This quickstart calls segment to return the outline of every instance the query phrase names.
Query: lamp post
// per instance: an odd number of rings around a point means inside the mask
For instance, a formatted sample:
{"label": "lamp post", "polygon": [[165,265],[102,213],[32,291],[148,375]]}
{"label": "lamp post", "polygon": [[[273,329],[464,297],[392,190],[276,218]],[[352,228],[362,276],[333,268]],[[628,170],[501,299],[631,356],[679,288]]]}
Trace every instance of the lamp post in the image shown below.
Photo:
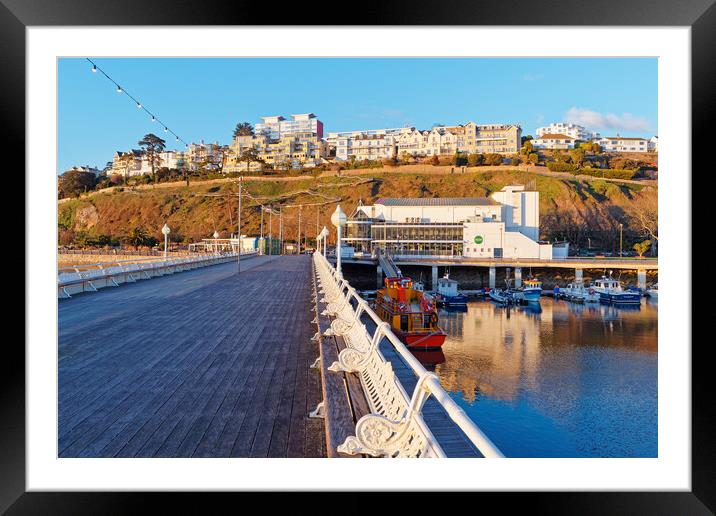
{"label": "lamp post", "polygon": [[620,248],[619,257],[622,258],[623,254],[622,248],[623,246],[623,224],[621,223],[619,224],[620,232]]}
{"label": "lamp post", "polygon": [[241,175],[239,178],[239,185],[238,208],[238,219],[237,223],[238,227],[237,236],[238,241],[237,264],[237,274],[240,273],[241,247],[242,244],[241,239],[241,217],[242,195],[242,184],[243,178]]}
{"label": "lamp post", "polygon": [[218,244],[217,240],[219,236],[218,232],[216,230],[213,234],[214,241],[215,239],[214,246],[215,254],[218,254]]}
{"label": "lamp post", "polygon": [[324,226],[320,233],[321,239],[322,237],[323,250],[323,254],[324,258],[326,256],[327,246],[327,238],[329,234],[329,230]]}
{"label": "lamp post", "polygon": [[347,219],[346,215],[341,208],[339,204],[333,214],[332,213],[331,220],[332,223],[337,229],[336,258],[337,262],[336,269],[339,275],[342,276],[341,263],[341,228],[346,225],[346,221]]}
{"label": "lamp post", "polygon": [[164,249],[164,258],[165,262],[167,260],[168,244],[168,236],[170,233],[170,229],[166,223],[165,223],[161,231],[163,232],[165,244]]}

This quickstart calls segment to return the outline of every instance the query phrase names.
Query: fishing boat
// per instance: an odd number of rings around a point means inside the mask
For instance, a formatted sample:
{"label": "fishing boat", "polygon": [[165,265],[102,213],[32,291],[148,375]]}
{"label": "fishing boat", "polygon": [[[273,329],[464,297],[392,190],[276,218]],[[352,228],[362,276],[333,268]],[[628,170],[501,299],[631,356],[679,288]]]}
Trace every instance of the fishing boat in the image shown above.
{"label": "fishing boat", "polygon": [[438,325],[438,315],[434,299],[422,291],[414,289],[412,279],[405,277],[390,277],[385,279],[385,287],[376,291],[375,312],[384,321],[389,323],[393,332],[408,348],[419,349],[436,349],[442,346],[447,335]]}
{"label": "fishing boat", "polygon": [[436,297],[441,304],[447,307],[454,306],[466,306],[468,300],[467,296],[458,290],[458,282],[449,278],[447,273],[444,277],[437,280],[437,288]]}
{"label": "fishing boat", "polygon": [[646,290],[646,294],[648,295],[650,299],[657,300],[658,300],[658,284],[656,283]]}
{"label": "fishing boat", "polygon": [[619,281],[610,277],[603,276],[603,277],[593,282],[591,287],[600,297],[600,302],[604,303],[621,304],[640,304],[641,300],[641,293],[637,291],[624,290]]}
{"label": "fishing boat", "polygon": [[579,303],[594,303],[600,301],[600,296],[593,287],[585,287],[583,283],[569,283],[566,287],[560,290],[560,296],[565,299]]}
{"label": "fishing boat", "polygon": [[523,286],[519,289],[518,289],[521,294],[521,299],[528,302],[539,302],[542,291],[542,284],[539,280],[533,279],[528,279],[523,282]]}

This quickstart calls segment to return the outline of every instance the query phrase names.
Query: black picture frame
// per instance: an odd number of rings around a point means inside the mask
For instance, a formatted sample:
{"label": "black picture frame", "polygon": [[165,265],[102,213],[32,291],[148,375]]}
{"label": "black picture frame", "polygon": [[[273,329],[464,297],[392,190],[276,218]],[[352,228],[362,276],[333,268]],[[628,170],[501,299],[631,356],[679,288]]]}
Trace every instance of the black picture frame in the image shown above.
{"label": "black picture frame", "polygon": [[[690,26],[692,39],[692,163],[706,163],[711,145],[708,140],[714,114],[716,83],[716,8],[713,0],[690,0],[675,2],[660,0],[603,0],[597,3],[580,0],[565,2],[553,1],[483,2],[479,0],[368,2],[339,23],[335,4],[314,3],[310,9],[276,8],[264,2],[187,2],[167,0],[124,0],[120,2],[104,0],[35,0],[0,0],[0,48],[3,72],[0,77],[3,127],[10,128],[5,140],[6,148],[14,149],[14,169],[24,168],[24,152],[25,118],[25,28],[29,26],[103,25],[238,25],[270,23],[274,25],[318,24],[340,25],[350,21],[350,25],[465,25]],[[716,510],[713,388],[710,381],[709,341],[692,347],[692,492],[485,494],[486,498],[498,498],[502,511],[526,504],[531,511],[578,514],[612,513],[675,514],[709,514]],[[6,339],[0,379],[0,510],[13,514],[42,513],[116,513],[133,512],[145,507],[137,494],[125,493],[25,493],[25,353],[16,340]],[[161,494],[164,512],[171,510],[168,496],[186,512],[201,508],[204,513],[211,509],[205,502],[189,502],[181,495]],[[344,503],[350,513],[368,500],[355,492]],[[444,500],[431,499],[419,502],[425,510],[433,503],[445,509]],[[305,496],[300,505],[308,509],[313,502]],[[690,345],[689,334],[680,345]]]}

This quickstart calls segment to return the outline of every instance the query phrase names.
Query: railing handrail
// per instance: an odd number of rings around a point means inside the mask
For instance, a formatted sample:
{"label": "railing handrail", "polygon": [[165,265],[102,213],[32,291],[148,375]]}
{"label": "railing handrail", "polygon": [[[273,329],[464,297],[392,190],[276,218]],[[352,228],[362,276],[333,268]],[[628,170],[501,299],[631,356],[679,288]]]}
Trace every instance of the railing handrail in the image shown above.
{"label": "railing handrail", "polygon": [[[128,274],[134,272],[150,272],[150,271],[178,265],[182,265],[198,263],[220,259],[226,259],[236,257],[238,253],[233,253],[215,254],[205,255],[196,259],[190,258],[178,258],[149,262],[137,263],[141,268],[134,270],[125,270],[114,272],[83,277],[69,279],[60,281],[58,277],[58,288],[70,286],[83,283],[89,281],[100,280],[106,278],[111,278]],[[242,256],[253,256],[257,252],[242,252]],[[88,271],[71,271],[77,274]],[[90,269],[92,270],[107,271],[107,269]],[[109,262],[109,264],[116,264],[119,262]],[[151,267],[143,267],[149,265]]]}
{"label": "railing handrail", "polygon": [[[436,377],[430,376],[424,380],[423,386],[430,392],[452,420],[465,434],[470,441],[474,444],[484,457],[503,457],[503,455],[494,444],[447,393]],[[379,325],[384,322],[372,309],[367,302],[357,293],[356,289],[349,285],[323,255],[317,252],[318,260],[328,267],[341,292],[346,289],[350,295],[375,324]],[[390,343],[408,366],[419,379],[426,376],[427,371],[417,358],[412,354],[401,340],[388,328],[383,331],[383,335]]]}

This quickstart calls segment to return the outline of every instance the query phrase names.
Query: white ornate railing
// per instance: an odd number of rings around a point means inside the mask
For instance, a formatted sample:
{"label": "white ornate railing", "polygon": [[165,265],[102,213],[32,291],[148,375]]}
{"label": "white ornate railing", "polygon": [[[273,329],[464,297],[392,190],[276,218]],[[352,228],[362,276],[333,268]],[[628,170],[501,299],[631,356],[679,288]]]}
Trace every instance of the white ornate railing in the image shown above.
{"label": "white ornate railing", "polygon": [[[70,298],[73,293],[88,291],[96,291],[100,288],[112,286],[119,286],[120,283],[135,282],[140,279],[148,279],[154,277],[235,260],[238,253],[225,253],[221,254],[203,254],[199,256],[174,258],[163,260],[139,262],[119,261],[64,267],[58,270],[58,297]],[[256,256],[257,252],[242,252],[242,257]]]}
{"label": "white ornate railing", "polygon": [[[341,336],[347,344],[329,370],[336,372],[341,371],[358,373],[371,410],[356,423],[355,434],[338,447],[338,451],[347,454],[365,454],[377,457],[445,457],[444,452],[422,416],[422,407],[431,394],[484,457],[502,457],[501,452],[444,390],[435,374],[426,370],[392,331],[389,324],[381,320],[368,304],[319,252],[313,254],[319,290],[318,295],[320,301],[327,304],[321,315],[333,317],[330,327],[323,336]],[[382,353],[379,346],[384,337],[418,378],[412,396],[407,393]],[[377,325],[372,335],[362,320],[363,315],[369,317]]]}

